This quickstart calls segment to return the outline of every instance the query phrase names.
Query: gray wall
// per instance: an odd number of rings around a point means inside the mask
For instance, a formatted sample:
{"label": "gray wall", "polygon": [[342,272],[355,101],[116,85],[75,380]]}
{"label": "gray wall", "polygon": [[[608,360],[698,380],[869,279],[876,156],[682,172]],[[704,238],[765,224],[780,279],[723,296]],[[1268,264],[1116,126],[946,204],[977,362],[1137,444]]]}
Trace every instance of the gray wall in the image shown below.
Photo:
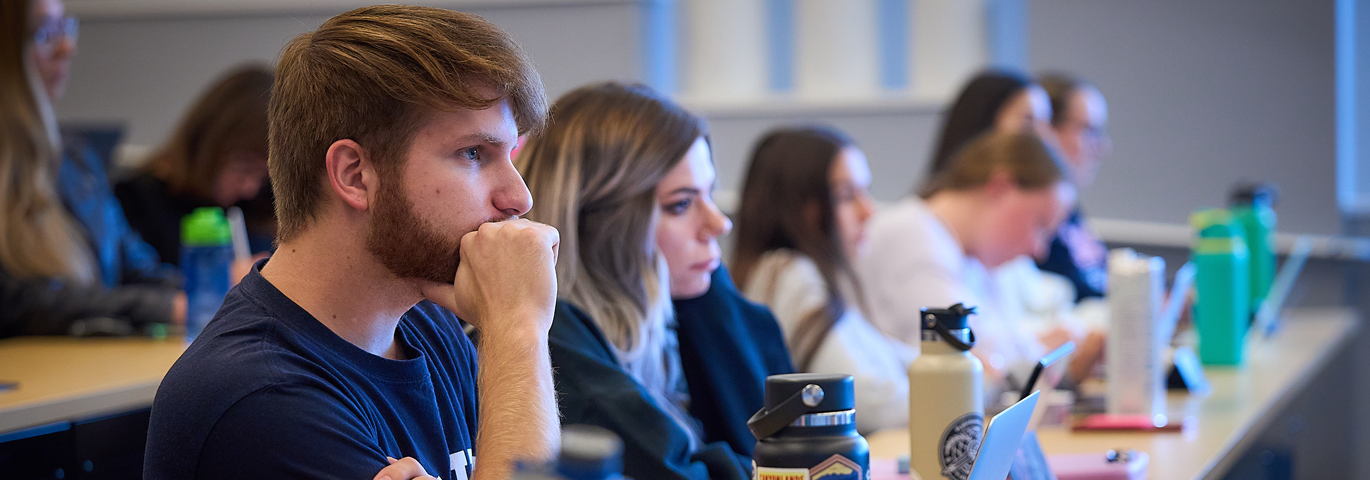
{"label": "gray wall", "polygon": [[[1115,154],[1101,170],[1097,185],[1082,197],[1092,216],[1182,224],[1195,206],[1220,204],[1231,183],[1245,179],[1274,180],[1284,188],[1280,225],[1286,231],[1333,233],[1340,231],[1335,201],[1333,1],[1246,0],[1111,2],[1088,0],[1034,0],[1028,3],[1029,64],[1034,71],[1056,67],[1081,74],[1098,84],[1110,101]],[[83,19],[82,36],[67,98],[57,106],[62,120],[126,121],[130,143],[159,144],[193,97],[221,71],[241,61],[272,61],[289,38],[318,26],[332,11],[225,16],[168,16]],[[701,109],[711,121],[722,188],[727,192],[739,186],[748,150],[759,133],[776,124],[815,121],[829,122],[852,133],[868,153],[876,174],[873,190],[877,199],[896,200],[920,180],[940,118],[941,105],[898,100],[891,105]],[[533,56],[553,97],[578,84],[600,79],[642,79],[643,71],[641,46],[644,1],[514,2],[499,6],[477,1],[473,10],[509,30]]]}
{"label": "gray wall", "polygon": [[[1092,79],[1109,98],[1115,152],[1083,199],[1091,216],[1180,224],[1196,206],[1221,204],[1230,185],[1239,180],[1272,180],[1282,186],[1281,230],[1337,234],[1341,229],[1335,201],[1334,0],[1146,0],[1142,1],[1032,0],[1027,2],[1028,64],[1032,70],[1063,69]],[[161,142],[192,98],[220,72],[242,61],[272,61],[288,38],[316,27],[334,12],[317,10],[290,13],[83,18],[81,39],[67,98],[57,105],[62,120],[124,122],[132,143],[151,145]],[[781,107],[730,106],[699,109],[710,120],[722,189],[736,190],[749,148],[760,133],[777,124],[822,121],[849,131],[866,150],[875,174],[873,193],[881,200],[897,200],[921,178],[941,116],[941,104],[895,100],[864,105]],[[498,4],[483,2],[471,9],[509,30],[533,56],[553,97],[580,83],[603,79],[642,79],[643,6],[654,1],[610,0],[549,0]],[[1338,289],[1344,265],[1314,263],[1301,283],[1305,304],[1365,303],[1363,281]],[[1359,355],[1357,363],[1359,398],[1370,396],[1370,356]],[[1370,441],[1370,414],[1359,415],[1359,447]],[[1184,251],[1161,251],[1177,266]],[[1370,474],[1370,456],[1361,455],[1362,471]]]}
{"label": "gray wall", "polygon": [[[298,34],[312,30],[338,11],[227,16],[161,15],[136,18],[82,18],[79,51],[74,61],[67,95],[56,107],[62,121],[120,122],[127,125],[127,142],[153,146],[163,141],[193,99],[208,83],[233,65],[248,61],[273,63],[286,42]],[[535,60],[549,93],[554,96],[582,83],[607,78],[637,79],[641,75],[640,25],[642,5],[628,1],[563,2],[538,5],[481,6],[462,10],[481,15],[508,30]]]}
{"label": "gray wall", "polygon": [[925,170],[941,120],[941,107],[933,105],[910,105],[897,108],[884,109],[870,108],[825,108],[780,112],[700,112],[708,118],[721,189],[735,195],[744,178],[747,159],[755,141],[768,130],[782,124],[826,123],[849,133],[866,153],[873,173],[872,192],[878,200],[893,201],[907,195]]}
{"label": "gray wall", "polygon": [[1219,205],[1231,183],[1241,180],[1272,180],[1284,189],[1279,209],[1282,230],[1299,232],[1340,233],[1336,204],[1334,26],[1333,1],[1249,0],[1161,0],[1110,2],[1091,0],[1032,0],[1030,15],[1030,63],[1034,69],[1060,68],[1094,80],[1109,100],[1115,155],[1102,167],[1095,187],[1082,195],[1090,213],[1099,217],[1181,223],[1196,205]]}

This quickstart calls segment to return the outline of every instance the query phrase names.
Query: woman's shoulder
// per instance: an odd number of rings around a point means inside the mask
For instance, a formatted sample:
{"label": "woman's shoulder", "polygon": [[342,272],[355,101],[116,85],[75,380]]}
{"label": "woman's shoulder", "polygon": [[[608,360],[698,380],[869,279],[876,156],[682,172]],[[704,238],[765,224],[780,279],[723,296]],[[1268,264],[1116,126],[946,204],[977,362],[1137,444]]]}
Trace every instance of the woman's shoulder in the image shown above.
{"label": "woman's shoulder", "polygon": [[903,234],[910,232],[922,232],[939,223],[926,204],[920,197],[912,196],[879,208],[870,221],[870,227],[872,234],[883,232],[897,232]]}
{"label": "woman's shoulder", "polygon": [[[758,279],[763,281],[773,279],[778,282],[787,283],[798,281],[804,283],[822,283],[822,275],[816,263],[809,257],[791,249],[778,249],[770,251],[763,255],[757,263],[750,283],[756,284]],[[753,289],[749,288],[749,292]]]}
{"label": "woman's shoulder", "polygon": [[559,298],[556,302],[552,323],[549,333],[549,340],[566,342],[570,344],[577,344],[596,343],[603,340],[603,335],[595,325],[589,315],[573,303]]}
{"label": "woman's shoulder", "polygon": [[944,225],[928,208],[924,200],[914,197],[908,198],[880,210],[870,221],[869,232],[869,249],[865,259],[867,266],[886,264],[897,259],[922,263],[951,266],[960,261],[963,256],[962,249]]}
{"label": "woman's shoulder", "polygon": [[753,269],[745,293],[750,298],[768,305],[774,310],[782,297],[792,296],[797,293],[807,296],[817,294],[825,294],[826,289],[822,275],[816,263],[809,257],[791,249],[777,249],[764,254]]}

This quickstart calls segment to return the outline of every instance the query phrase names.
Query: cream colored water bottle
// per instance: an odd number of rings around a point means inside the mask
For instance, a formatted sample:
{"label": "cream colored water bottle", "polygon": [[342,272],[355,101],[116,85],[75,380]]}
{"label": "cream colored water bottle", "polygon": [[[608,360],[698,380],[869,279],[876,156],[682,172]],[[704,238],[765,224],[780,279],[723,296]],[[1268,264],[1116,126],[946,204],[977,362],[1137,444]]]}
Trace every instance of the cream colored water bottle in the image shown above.
{"label": "cream colored water bottle", "polygon": [[909,366],[910,392],[910,468],[923,480],[967,480],[982,438],[984,426],[983,387],[982,383],[983,367],[980,361],[969,352],[976,339],[968,324],[967,317],[975,311],[958,303],[947,309],[923,308],[920,315],[921,333],[921,354]]}

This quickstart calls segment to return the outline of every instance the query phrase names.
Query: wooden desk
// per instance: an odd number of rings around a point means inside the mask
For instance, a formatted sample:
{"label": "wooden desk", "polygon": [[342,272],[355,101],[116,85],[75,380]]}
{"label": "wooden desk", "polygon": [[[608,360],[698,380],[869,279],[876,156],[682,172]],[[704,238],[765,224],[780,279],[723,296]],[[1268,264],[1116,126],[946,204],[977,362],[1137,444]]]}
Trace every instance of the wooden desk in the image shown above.
{"label": "wooden desk", "polygon": [[[1359,328],[1357,314],[1345,309],[1300,309],[1286,312],[1284,328],[1269,340],[1248,337],[1247,364],[1240,368],[1206,368],[1205,372],[1213,387],[1213,393],[1202,398],[1181,394],[1170,394],[1167,409],[1172,419],[1194,416],[1197,426],[1180,433],[1073,433],[1062,427],[1041,428],[1037,434],[1046,454],[1102,452],[1112,448],[1129,448],[1147,452],[1151,458],[1147,478],[1164,480],[1219,478],[1230,469],[1240,455],[1285,406],[1289,404],[1346,345]],[[907,431],[897,430],[867,435],[873,458],[895,458],[908,453]]]}
{"label": "wooden desk", "polygon": [[159,383],[185,348],[182,338],[176,337],[159,340],[145,338],[101,338],[29,337],[0,340],[0,382],[17,381],[19,388],[0,392],[0,433],[48,423],[103,413],[125,411],[150,406]]}

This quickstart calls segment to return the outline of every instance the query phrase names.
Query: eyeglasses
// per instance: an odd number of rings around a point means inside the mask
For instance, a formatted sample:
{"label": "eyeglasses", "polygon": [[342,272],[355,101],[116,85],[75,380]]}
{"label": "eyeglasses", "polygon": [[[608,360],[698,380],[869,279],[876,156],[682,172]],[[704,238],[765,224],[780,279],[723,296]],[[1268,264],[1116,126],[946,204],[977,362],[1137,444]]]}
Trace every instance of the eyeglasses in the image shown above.
{"label": "eyeglasses", "polygon": [[48,51],[52,51],[64,40],[76,41],[79,33],[79,23],[76,17],[67,16],[59,19],[51,19],[45,22],[36,29],[33,38],[35,47]]}

